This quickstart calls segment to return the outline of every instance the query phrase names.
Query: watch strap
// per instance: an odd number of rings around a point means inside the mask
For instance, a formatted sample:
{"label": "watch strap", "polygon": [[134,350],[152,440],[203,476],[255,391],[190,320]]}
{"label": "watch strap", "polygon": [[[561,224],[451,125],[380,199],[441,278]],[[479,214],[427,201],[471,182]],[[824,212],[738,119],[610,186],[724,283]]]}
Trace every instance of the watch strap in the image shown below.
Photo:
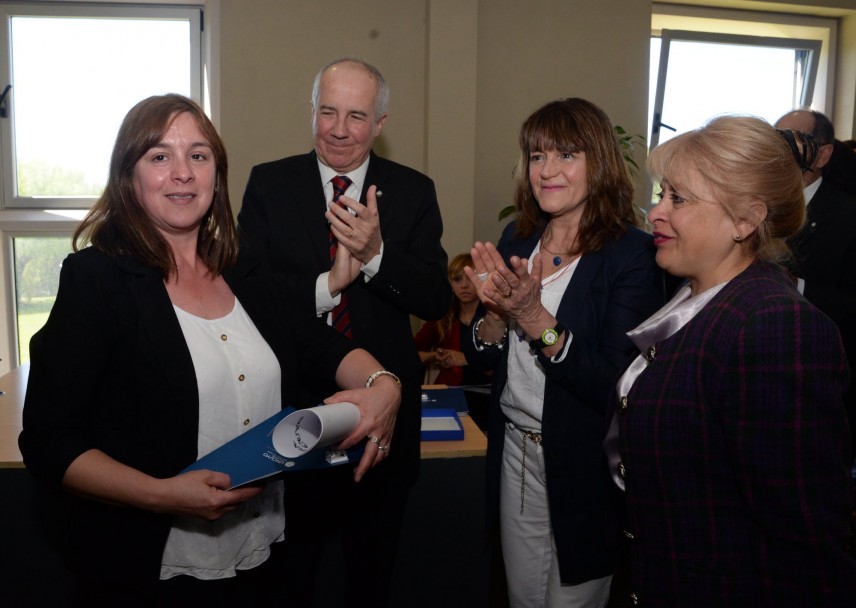
{"label": "watch strap", "polygon": [[553,344],[544,343],[544,338],[548,333],[555,332],[557,337],[556,342],[558,342],[558,338],[567,330],[558,320],[556,326],[543,331],[540,337],[530,341],[530,347],[534,350],[538,350]]}

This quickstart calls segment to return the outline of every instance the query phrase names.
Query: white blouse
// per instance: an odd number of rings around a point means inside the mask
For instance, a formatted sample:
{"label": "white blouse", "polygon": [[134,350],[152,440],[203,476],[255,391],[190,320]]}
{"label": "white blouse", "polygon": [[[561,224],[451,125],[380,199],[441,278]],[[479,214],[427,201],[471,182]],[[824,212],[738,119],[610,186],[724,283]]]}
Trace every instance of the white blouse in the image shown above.
{"label": "white blouse", "polygon": [[[277,358],[236,298],[233,310],[223,318],[211,320],[200,318],[174,306],[177,316],[190,351],[197,378],[199,397],[198,454],[201,457],[281,410],[281,371]],[[160,578],[166,579],[179,575],[188,575],[201,579],[219,579],[235,576],[237,570],[250,569],[264,562],[270,554],[270,544],[282,540],[285,522],[282,481],[267,484],[262,494],[243,503],[235,510],[212,522],[197,518],[175,517],[163,554]]]}
{"label": "white blouse", "polygon": [[[543,408],[546,379],[545,374],[537,355],[529,345],[529,339],[523,331],[512,322],[509,326],[509,331],[507,340],[508,358],[507,372],[508,378],[500,398],[500,405],[505,416],[516,426],[525,430],[540,431]],[[555,316],[562,299],[581,258],[577,257],[572,262],[541,281],[541,300],[545,309]],[[568,334],[563,350],[553,360],[558,363],[567,352],[572,336]],[[532,271],[532,258],[540,249],[540,239],[529,258],[529,271]]]}
{"label": "white blouse", "polygon": [[[683,286],[668,303],[641,324],[626,334],[640,352],[627,368],[619,380],[616,388],[618,401],[625,400],[636,380],[647,368],[656,351],[656,344],[665,340],[675,334],[688,323],[727,285],[728,280],[693,297],[689,283]],[[614,482],[620,489],[624,490],[623,468],[620,455],[618,409],[613,414],[608,431],[603,443],[611,476]]]}

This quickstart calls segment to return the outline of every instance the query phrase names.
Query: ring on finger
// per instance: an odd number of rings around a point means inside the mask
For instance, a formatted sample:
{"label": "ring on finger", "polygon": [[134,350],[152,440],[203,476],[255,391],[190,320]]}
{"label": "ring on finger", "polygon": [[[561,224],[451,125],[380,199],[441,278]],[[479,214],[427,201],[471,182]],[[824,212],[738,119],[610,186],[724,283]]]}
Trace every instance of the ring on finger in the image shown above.
{"label": "ring on finger", "polygon": [[373,443],[379,446],[380,446],[380,438],[376,436],[368,436],[368,439]]}
{"label": "ring on finger", "polygon": [[389,447],[387,444],[386,446],[377,444],[379,445],[378,446],[379,451],[383,451],[381,452],[388,453],[389,451]]}
{"label": "ring on finger", "polygon": [[476,275],[478,279],[482,282],[485,282],[489,276],[489,272],[482,272],[484,273],[479,273]]}

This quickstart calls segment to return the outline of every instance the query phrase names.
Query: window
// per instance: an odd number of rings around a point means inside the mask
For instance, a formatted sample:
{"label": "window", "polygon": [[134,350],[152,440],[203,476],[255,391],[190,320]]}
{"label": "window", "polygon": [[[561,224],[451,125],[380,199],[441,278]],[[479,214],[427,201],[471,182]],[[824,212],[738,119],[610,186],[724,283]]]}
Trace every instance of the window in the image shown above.
{"label": "window", "polygon": [[658,4],[653,4],[650,70],[648,139],[650,148],[680,133],[696,128],[714,116],[727,113],[753,114],[772,122],[795,107],[810,106],[829,115],[831,110],[835,56],[837,29],[835,20],[813,17]]}
{"label": "window", "polygon": [[18,344],[18,353],[19,361],[24,362],[29,360],[29,338],[44,325],[54,301],[62,262],[70,250],[70,240],[68,236],[21,236],[12,239],[13,255],[15,262],[15,281],[16,334],[20,337]]}
{"label": "window", "polygon": [[113,144],[122,118],[135,103],[151,95],[174,92],[202,101],[202,10],[188,6],[83,4],[79,2],[51,3],[0,3],[0,45],[11,52],[0,55],[0,92],[7,91],[0,107],[0,261],[3,281],[0,285],[0,308],[7,322],[0,326],[0,374],[28,359],[29,337],[41,327],[54,300],[60,262],[71,249],[71,235],[79,219],[98,197],[104,185]]}
{"label": "window", "polygon": [[60,13],[57,6],[5,5],[0,8],[4,38],[11,51],[8,64],[0,65],[1,86],[11,85],[5,104],[7,117],[0,122],[3,151],[3,208],[78,208],[90,206],[105,184],[110,151],[119,125],[127,110],[140,100],[152,94],[174,92],[200,99],[199,11],[189,9],[67,6]]}
{"label": "window", "polygon": [[727,113],[756,115],[772,123],[793,108],[811,105],[822,41],[768,38],[681,31],[663,30],[661,37],[652,39],[652,72],[654,57],[659,57],[650,128],[650,143],[652,147],[676,134],[696,128],[713,116]]}

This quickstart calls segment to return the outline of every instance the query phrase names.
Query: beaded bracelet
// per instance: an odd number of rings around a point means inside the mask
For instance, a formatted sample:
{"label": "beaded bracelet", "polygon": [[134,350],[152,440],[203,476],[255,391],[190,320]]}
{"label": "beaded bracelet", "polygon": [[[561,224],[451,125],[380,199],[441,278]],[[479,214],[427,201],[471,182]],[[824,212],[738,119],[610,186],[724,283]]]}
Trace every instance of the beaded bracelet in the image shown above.
{"label": "beaded bracelet", "polygon": [[393,373],[387,370],[382,369],[375,372],[370,375],[366,381],[365,388],[370,388],[375,380],[382,375],[386,375],[391,377],[395,381],[399,388],[401,388],[401,382],[399,378]]}
{"label": "beaded bracelet", "polygon": [[508,333],[508,326],[505,327],[502,337],[498,340],[494,342],[485,342],[480,336],[480,328],[486,317],[483,317],[477,321],[474,328],[474,336],[477,342],[480,347],[497,347],[502,348]]}

